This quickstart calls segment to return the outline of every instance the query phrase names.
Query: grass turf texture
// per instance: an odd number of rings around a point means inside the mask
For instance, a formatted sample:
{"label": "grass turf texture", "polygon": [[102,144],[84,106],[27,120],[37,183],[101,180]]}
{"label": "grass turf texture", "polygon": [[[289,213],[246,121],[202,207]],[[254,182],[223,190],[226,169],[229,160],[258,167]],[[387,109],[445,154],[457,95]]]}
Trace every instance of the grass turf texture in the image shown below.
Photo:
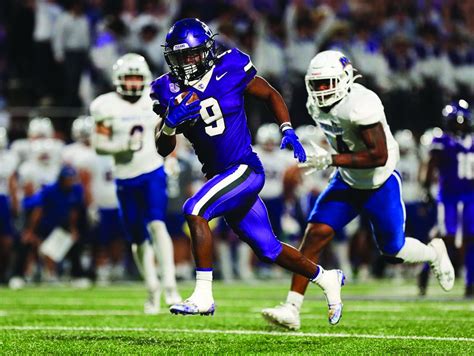
{"label": "grass turf texture", "polygon": [[[215,284],[214,291],[217,307],[215,317],[170,315],[165,307],[159,316],[143,316],[142,308],[146,293],[140,284],[125,285],[79,290],[66,287],[32,287],[19,291],[0,289],[0,354],[157,354],[164,353],[197,354],[219,353],[242,354],[268,353],[279,354],[365,354],[369,353],[386,354],[474,354],[474,301],[462,300],[462,287],[459,283],[451,293],[444,293],[433,283],[427,298],[416,298],[416,288],[411,284],[396,285],[389,281],[376,281],[364,284],[350,284],[343,289],[344,317],[337,326],[329,326],[326,319],[327,310],[321,291],[315,286],[311,287],[303,307],[301,331],[289,332],[266,324],[259,314],[261,308],[276,305],[285,298],[289,282],[246,284]],[[184,297],[191,292],[193,284],[185,284],[180,288]]]}

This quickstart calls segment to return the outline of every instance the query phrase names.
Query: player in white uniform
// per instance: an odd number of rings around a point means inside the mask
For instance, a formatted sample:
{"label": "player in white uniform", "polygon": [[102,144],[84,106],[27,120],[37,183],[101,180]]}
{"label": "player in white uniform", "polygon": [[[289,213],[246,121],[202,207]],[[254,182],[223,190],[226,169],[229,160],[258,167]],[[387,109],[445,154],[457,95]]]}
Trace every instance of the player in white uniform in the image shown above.
{"label": "player in white uniform", "polygon": [[72,123],[71,134],[74,142],[66,146],[63,151],[63,163],[73,166],[79,174],[80,180],[84,190],[85,200],[89,218],[92,228],[97,232],[95,241],[98,248],[96,263],[97,283],[106,284],[113,278],[120,278],[124,274],[122,246],[121,246],[124,234],[120,220],[116,190],[116,186],[113,174],[113,158],[109,155],[98,155],[90,142],[95,125],[92,116],[80,116]]}
{"label": "player in white uniform", "polygon": [[166,193],[166,178],[162,157],[158,155],[155,146],[155,130],[159,122],[159,117],[152,111],[153,107],[148,84],[151,80],[151,74],[144,57],[134,54],[126,54],[118,60],[114,66],[114,84],[117,90],[100,96],[91,103],[90,110],[96,124],[96,132],[93,140],[97,153],[112,155],[115,163],[115,175],[122,220],[131,243],[136,263],[146,282],[149,294],[145,307],[145,313],[157,314],[161,292],[155,264],[155,253],[161,265],[166,304],[174,304],[181,300],[176,288],[175,273],[172,242],[164,222],[167,198]]}
{"label": "player in white uniform", "polygon": [[46,117],[35,117],[29,122],[27,130],[27,138],[15,140],[11,145],[11,149],[18,157],[21,163],[26,161],[31,158],[33,146],[32,146],[33,142],[43,139],[48,139],[50,143],[49,152],[52,158],[57,160],[60,159],[64,144],[60,139],[53,138],[54,132],[54,128],[50,119]]}
{"label": "player in white uniform", "polygon": [[8,150],[8,138],[7,131],[4,127],[0,127],[0,214],[0,281],[4,280],[6,270],[9,264],[11,253],[12,239],[13,229],[12,220],[14,213],[18,210],[18,205],[16,197],[16,177],[15,173],[18,162],[17,156],[10,150]]}
{"label": "player in white uniform", "polygon": [[[370,219],[377,244],[383,255],[393,262],[429,262],[443,289],[447,291],[453,288],[454,280],[454,270],[442,239],[435,239],[428,246],[418,240],[404,235],[405,212],[402,196],[400,175],[395,170],[399,155],[398,146],[391,133],[385,117],[383,105],[375,93],[354,82],[353,69],[351,63],[345,55],[337,51],[324,51],[315,56],[310,63],[305,79],[308,93],[307,108],[314,120],[322,129],[336,154],[331,154],[315,144],[315,151],[301,167],[311,170],[322,170],[332,166],[338,167],[328,186],[318,199],[308,219],[308,224],[301,250],[304,255],[313,260],[317,260],[320,252],[332,239],[336,231],[342,228],[363,211]],[[293,275],[292,286],[285,303],[278,307],[265,309],[261,312],[266,319],[278,325],[292,329],[297,329],[301,326],[299,314],[308,282],[304,277]],[[342,313],[342,302],[339,308],[333,308],[333,324],[338,322]]]}

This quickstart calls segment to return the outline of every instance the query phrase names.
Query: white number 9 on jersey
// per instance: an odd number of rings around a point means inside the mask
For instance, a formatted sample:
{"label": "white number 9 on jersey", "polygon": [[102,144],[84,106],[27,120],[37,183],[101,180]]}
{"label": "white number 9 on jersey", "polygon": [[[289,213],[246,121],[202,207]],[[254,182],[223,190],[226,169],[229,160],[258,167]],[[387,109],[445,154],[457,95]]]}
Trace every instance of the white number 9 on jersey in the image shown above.
{"label": "white number 9 on jersey", "polygon": [[222,112],[220,106],[218,102],[215,98],[211,97],[206,99],[201,102],[201,106],[200,113],[201,117],[207,126],[205,128],[205,132],[210,136],[214,136],[219,135],[223,133],[225,129],[225,124]]}

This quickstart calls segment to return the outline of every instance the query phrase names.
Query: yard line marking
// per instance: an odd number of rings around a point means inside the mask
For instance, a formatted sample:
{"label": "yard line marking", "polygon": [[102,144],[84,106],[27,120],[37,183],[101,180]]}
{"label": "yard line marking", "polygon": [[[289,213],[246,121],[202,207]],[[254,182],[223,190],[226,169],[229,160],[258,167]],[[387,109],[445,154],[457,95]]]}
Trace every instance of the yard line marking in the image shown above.
{"label": "yard line marking", "polygon": [[333,333],[314,333],[292,332],[263,331],[253,330],[223,330],[201,329],[179,329],[175,328],[171,329],[162,328],[120,327],[77,327],[55,326],[0,326],[0,330],[33,331],[93,331],[116,332],[156,332],[171,333],[222,334],[245,335],[287,336],[297,337],[320,338],[330,337],[339,338],[381,339],[423,340],[426,341],[437,341],[474,342],[474,338],[460,337],[440,337],[428,336],[406,335],[385,335],[363,334]]}
{"label": "yard line marking", "polygon": [[[9,310],[0,310],[0,317],[20,315],[72,316],[146,316],[143,312],[139,311],[128,310],[78,310],[56,309],[41,309],[35,310],[11,309]],[[260,308],[254,312],[243,312],[239,313],[231,312],[217,312],[215,318],[226,317],[245,319],[261,319]],[[400,316],[392,317],[394,316],[378,315],[376,314],[371,316],[357,316],[355,320],[376,320],[381,319],[395,321],[400,320]],[[403,320],[418,321],[445,321],[450,320],[445,317],[440,317],[421,316],[417,317],[403,317]],[[300,317],[304,320],[323,320],[325,316],[309,312],[303,312]],[[453,317],[456,321],[463,322],[474,322],[474,317]],[[164,308],[159,316],[170,316]]]}

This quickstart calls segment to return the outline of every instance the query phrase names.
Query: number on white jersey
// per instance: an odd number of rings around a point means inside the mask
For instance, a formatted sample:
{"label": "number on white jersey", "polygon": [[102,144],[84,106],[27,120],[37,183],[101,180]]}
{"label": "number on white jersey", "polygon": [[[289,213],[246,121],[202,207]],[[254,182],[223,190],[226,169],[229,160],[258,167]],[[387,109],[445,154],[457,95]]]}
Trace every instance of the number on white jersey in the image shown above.
{"label": "number on white jersey", "polygon": [[206,99],[201,102],[201,106],[200,113],[201,117],[206,124],[205,131],[209,136],[214,136],[219,135],[223,133],[225,129],[225,124],[223,116],[222,111],[218,102],[215,98],[211,97]]}
{"label": "number on white jersey", "polygon": [[458,161],[458,176],[460,179],[464,179],[473,180],[474,178],[474,153],[458,153],[457,157]]}

